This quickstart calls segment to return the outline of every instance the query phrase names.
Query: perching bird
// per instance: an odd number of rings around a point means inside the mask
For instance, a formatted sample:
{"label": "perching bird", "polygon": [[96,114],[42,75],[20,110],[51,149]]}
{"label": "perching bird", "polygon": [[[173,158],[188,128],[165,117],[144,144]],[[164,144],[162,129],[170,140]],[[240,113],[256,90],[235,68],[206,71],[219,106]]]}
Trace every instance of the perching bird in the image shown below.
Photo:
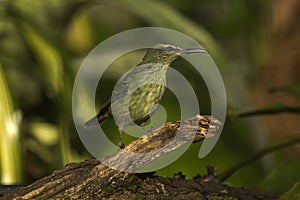
{"label": "perching bird", "polygon": [[140,125],[147,121],[156,110],[158,108],[158,104],[161,100],[165,92],[167,69],[175,59],[181,55],[193,53],[207,53],[206,50],[197,48],[191,49],[183,49],[179,47],[168,44],[159,44],[154,48],[148,49],[141,63],[127,73],[116,85],[110,97],[103,105],[97,115],[85,123],[86,127],[95,124],[100,123],[109,118],[113,118],[118,126],[120,135],[119,136],[119,148],[124,148],[124,144],[122,142],[122,128],[135,124]]}

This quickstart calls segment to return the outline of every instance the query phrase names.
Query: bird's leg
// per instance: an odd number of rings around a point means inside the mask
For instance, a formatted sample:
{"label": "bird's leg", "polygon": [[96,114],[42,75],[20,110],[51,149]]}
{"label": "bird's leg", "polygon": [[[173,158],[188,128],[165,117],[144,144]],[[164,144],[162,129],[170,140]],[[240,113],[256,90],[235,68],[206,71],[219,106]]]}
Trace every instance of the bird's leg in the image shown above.
{"label": "bird's leg", "polygon": [[122,130],[123,129],[119,128],[119,145],[118,143],[119,149],[123,149],[125,146],[122,142]]}

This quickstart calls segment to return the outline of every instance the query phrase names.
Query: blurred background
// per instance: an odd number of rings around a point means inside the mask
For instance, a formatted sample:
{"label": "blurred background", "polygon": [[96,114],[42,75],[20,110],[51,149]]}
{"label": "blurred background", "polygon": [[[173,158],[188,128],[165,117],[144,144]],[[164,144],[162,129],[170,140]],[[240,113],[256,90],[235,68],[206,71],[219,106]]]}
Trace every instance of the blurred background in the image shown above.
{"label": "blurred background", "polygon": [[[228,103],[228,115],[223,133],[213,151],[203,159],[198,159],[198,153],[201,143],[192,145],[181,158],[167,167],[156,172],[160,176],[171,176],[180,171],[188,178],[206,174],[206,165],[215,164],[220,173],[244,161],[263,149],[286,142],[299,140],[300,132],[300,45],[300,0],[273,0],[266,1],[252,0],[228,1],[206,0],[191,1],[169,0],[164,1],[152,0],[121,0],[117,1],[95,0],[0,0],[0,176],[1,184],[26,184],[49,174],[57,169],[62,169],[66,163],[81,161],[92,158],[82,144],[74,127],[72,116],[72,89],[75,76],[82,61],[95,46],[112,35],[133,28],[151,26],[170,28],[185,33],[196,40],[207,49],[219,68],[225,83]],[[293,145],[283,150],[273,152],[246,165],[227,179],[226,183],[236,186],[255,186],[267,191],[283,193],[300,180],[300,145]],[[142,59],[144,51],[137,51],[123,56],[106,71],[99,86],[102,90],[97,95],[96,108],[100,106],[109,95],[120,76],[130,69]],[[173,66],[189,79],[199,99],[201,114],[210,114],[210,102],[206,87],[200,76],[182,59],[178,59]],[[167,113],[167,120],[178,120],[178,103],[172,92],[168,92],[162,103]],[[117,144],[118,140],[118,131],[112,119],[102,125],[106,132],[113,133],[107,136]],[[125,136],[125,144],[134,138]]]}

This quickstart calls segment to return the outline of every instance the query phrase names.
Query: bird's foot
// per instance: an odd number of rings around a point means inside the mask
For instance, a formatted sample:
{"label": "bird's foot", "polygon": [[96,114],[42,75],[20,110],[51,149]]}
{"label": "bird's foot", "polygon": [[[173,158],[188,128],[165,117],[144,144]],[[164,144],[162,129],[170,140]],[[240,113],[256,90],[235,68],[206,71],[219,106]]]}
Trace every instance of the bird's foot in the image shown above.
{"label": "bird's foot", "polygon": [[118,145],[119,149],[124,149],[125,147],[124,143],[120,142]]}

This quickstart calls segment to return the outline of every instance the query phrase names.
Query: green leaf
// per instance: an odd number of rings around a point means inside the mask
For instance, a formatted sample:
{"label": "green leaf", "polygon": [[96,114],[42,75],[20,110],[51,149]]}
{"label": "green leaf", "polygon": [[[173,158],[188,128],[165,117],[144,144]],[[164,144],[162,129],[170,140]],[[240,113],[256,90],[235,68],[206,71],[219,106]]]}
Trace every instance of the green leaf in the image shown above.
{"label": "green leaf", "polygon": [[25,23],[21,23],[22,31],[23,35],[25,38],[28,44],[34,53],[34,56],[35,54],[37,60],[42,68],[44,75],[43,77],[46,79],[48,85],[52,87],[52,88],[57,94],[61,86],[63,85],[63,63],[61,58],[59,54],[55,48],[48,42],[43,38],[29,25]]}
{"label": "green leaf", "polygon": [[270,172],[265,179],[260,182],[259,185],[262,189],[275,192],[282,193],[286,191],[291,187],[293,183],[299,180],[300,180],[300,172],[299,170],[300,166],[300,162],[297,160],[292,160],[288,161],[281,157],[282,163],[276,165],[276,167],[272,170]]}
{"label": "green leaf", "polygon": [[280,200],[299,200],[300,198],[300,183],[299,181],[297,182],[285,193],[280,197]]}
{"label": "green leaf", "polygon": [[21,27],[21,31],[25,39],[32,51],[43,72],[43,76],[42,76],[45,80],[47,85],[50,90],[53,90],[56,98],[55,100],[60,111],[58,114],[59,122],[59,133],[60,139],[59,139],[62,156],[62,163],[65,164],[73,161],[70,142],[70,138],[69,127],[71,111],[70,107],[71,103],[71,91],[72,91],[70,79],[71,75],[67,76],[67,74],[65,74],[64,63],[61,55],[59,49],[45,39],[31,26],[27,23],[22,21],[20,23]]}
{"label": "green leaf", "polygon": [[21,118],[21,113],[15,109],[11,95],[1,63],[0,64],[0,125],[0,172],[1,182],[7,184],[16,184],[22,182],[22,156],[21,152],[20,131],[19,126]]}

